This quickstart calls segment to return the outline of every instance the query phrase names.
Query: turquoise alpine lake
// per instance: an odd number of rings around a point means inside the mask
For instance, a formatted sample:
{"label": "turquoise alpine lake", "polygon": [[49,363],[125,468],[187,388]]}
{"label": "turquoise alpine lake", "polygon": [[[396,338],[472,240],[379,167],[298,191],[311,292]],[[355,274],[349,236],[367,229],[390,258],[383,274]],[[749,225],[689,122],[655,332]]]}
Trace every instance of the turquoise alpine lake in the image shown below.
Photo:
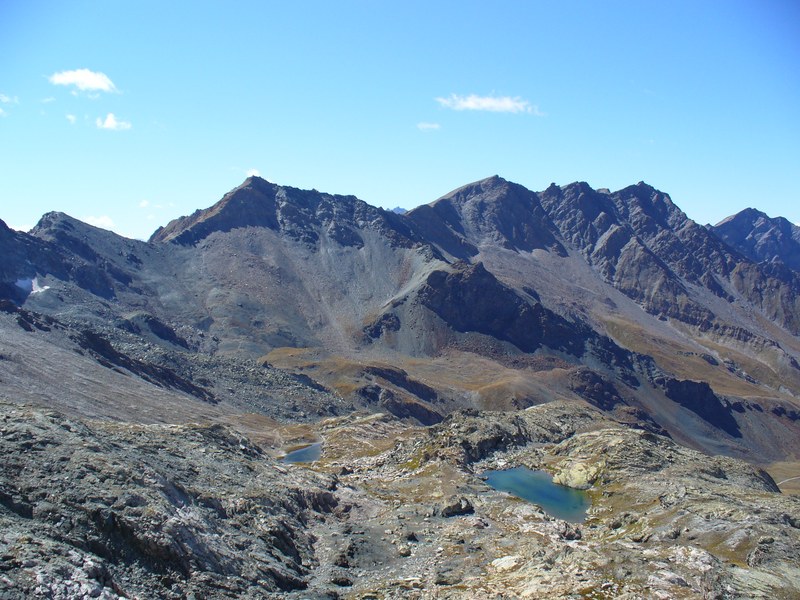
{"label": "turquoise alpine lake", "polygon": [[517,467],[506,470],[491,470],[483,473],[486,483],[497,490],[504,491],[535,504],[539,506],[548,514],[559,519],[576,523],[584,521],[591,502],[586,492],[553,483],[551,475],[544,471],[534,470],[523,467]]}
{"label": "turquoise alpine lake", "polygon": [[322,443],[318,442],[300,448],[286,454],[283,458],[283,462],[294,463],[308,463],[313,462],[319,459],[321,455]]}

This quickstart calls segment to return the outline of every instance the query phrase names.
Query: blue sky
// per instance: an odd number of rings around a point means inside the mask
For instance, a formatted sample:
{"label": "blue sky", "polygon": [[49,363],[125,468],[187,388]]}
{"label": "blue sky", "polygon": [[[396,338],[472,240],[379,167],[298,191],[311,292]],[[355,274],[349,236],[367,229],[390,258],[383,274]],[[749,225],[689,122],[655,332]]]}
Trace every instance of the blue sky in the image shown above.
{"label": "blue sky", "polygon": [[644,1],[425,1],[250,2],[137,0],[73,1],[2,0],[0,10],[0,217],[14,227],[30,227],[46,212],[56,209],[133,237],[144,238],[171,219],[211,205],[253,171],[276,183],[357,196],[376,206],[409,208],[431,201],[459,186],[496,173],[536,191],[580,180],[613,190],[643,180],[666,192],[698,223],[715,222],[750,205],[800,223],[800,3],[793,0]]}

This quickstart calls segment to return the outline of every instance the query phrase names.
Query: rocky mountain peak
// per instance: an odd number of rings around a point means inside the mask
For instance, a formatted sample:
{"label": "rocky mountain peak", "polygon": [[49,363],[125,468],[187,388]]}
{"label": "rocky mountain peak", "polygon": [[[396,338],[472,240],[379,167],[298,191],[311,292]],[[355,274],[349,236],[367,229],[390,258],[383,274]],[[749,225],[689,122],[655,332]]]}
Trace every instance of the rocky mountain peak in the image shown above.
{"label": "rocky mountain peak", "polygon": [[643,182],[627,187],[611,195],[616,199],[617,207],[623,217],[632,221],[635,226],[650,229],[664,228],[672,230],[676,230],[680,228],[688,221],[688,217],[674,204],[668,194],[662,192]]}
{"label": "rocky mountain peak", "polygon": [[719,227],[725,224],[734,223],[741,225],[748,223],[752,223],[762,219],[768,220],[769,218],[767,214],[757,209],[750,207],[748,207],[733,215],[727,217],[718,223],[715,227]]}
{"label": "rocky mountain peak", "polygon": [[37,223],[32,230],[32,232],[43,231],[53,228],[62,227],[67,223],[71,226],[73,226],[77,223],[87,224],[81,222],[65,213],[57,211],[53,211],[44,214]]}
{"label": "rocky mountain peak", "polygon": [[13,235],[13,230],[9,228],[5,222],[1,219],[0,220],[0,238],[4,238]]}
{"label": "rocky mountain peak", "polygon": [[49,212],[44,215],[29,233],[33,237],[69,248],[77,254],[89,260],[96,260],[98,255],[97,251],[100,250],[100,255],[109,250],[113,254],[115,249],[123,246],[127,243],[141,243],[131,240],[127,240],[121,236],[111,231],[91,225],[62,212]]}
{"label": "rocky mountain peak", "polygon": [[709,228],[718,237],[753,261],[757,262],[782,263],[794,270],[800,270],[800,228],[782,217],[772,218],[760,211],[753,208],[747,208]]}
{"label": "rocky mountain peak", "polygon": [[275,216],[275,198],[278,187],[261,178],[253,176],[247,178],[241,185],[224,195],[222,199],[209,208],[196,211],[190,215],[173,220],[165,226],[158,229],[150,238],[150,242],[174,242],[186,245],[193,244],[209,235],[214,231],[228,231],[235,228],[251,225],[274,228],[278,225]]}
{"label": "rocky mountain peak", "polygon": [[463,205],[475,200],[479,199],[484,202],[499,202],[504,200],[511,187],[516,185],[508,181],[497,175],[496,175],[462,186],[444,195],[432,204],[436,204],[445,201]]}
{"label": "rocky mountain peak", "polygon": [[212,234],[247,228],[259,228],[272,230],[309,247],[316,247],[322,239],[328,239],[341,246],[362,247],[364,243],[361,231],[368,229],[381,231],[396,244],[408,246],[421,243],[404,223],[402,216],[371,206],[352,195],[343,196],[273,184],[253,175],[211,207],[174,220],[153,234],[150,242],[171,242],[183,245],[194,245]]}
{"label": "rocky mountain peak", "polygon": [[420,226],[438,238],[443,238],[442,231],[450,231],[450,238],[459,238],[458,246],[451,240],[442,240],[439,244],[450,244],[445,249],[455,256],[464,258],[464,254],[457,254],[463,248],[473,248],[468,254],[474,254],[482,244],[497,244],[507,249],[530,251],[536,249],[543,249],[563,255],[565,250],[554,235],[555,229],[540,204],[538,194],[496,175],[459,188],[428,205],[411,211],[408,216]]}

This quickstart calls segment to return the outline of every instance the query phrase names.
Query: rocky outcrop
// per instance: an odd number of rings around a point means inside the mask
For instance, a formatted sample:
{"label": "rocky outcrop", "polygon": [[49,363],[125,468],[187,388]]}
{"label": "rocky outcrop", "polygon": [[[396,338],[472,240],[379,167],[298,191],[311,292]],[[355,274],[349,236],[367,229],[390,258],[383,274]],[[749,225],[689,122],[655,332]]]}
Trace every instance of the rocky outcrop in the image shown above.
{"label": "rocky outcrop", "polygon": [[443,417],[439,412],[429,407],[428,405],[413,398],[401,397],[389,390],[385,389],[381,389],[378,395],[380,407],[396,417],[403,419],[411,419],[423,425],[432,425],[441,421]]}
{"label": "rocky outcrop", "polygon": [[541,303],[530,303],[502,284],[480,264],[457,263],[451,272],[435,271],[429,275],[425,284],[418,293],[419,302],[430,309],[457,331],[464,332],[473,331],[512,343],[524,352],[533,352],[545,344],[551,347],[578,356],[584,353],[584,340],[574,326],[545,308]]}
{"label": "rocky outcrop", "polygon": [[712,425],[726,432],[733,437],[741,437],[741,432],[734,416],[734,412],[728,404],[724,404],[707,383],[669,378],[657,378],[654,383],[663,388],[667,397],[693,412]]}
{"label": "rocky outcrop", "polygon": [[17,597],[101,597],[220,598],[251,597],[306,588],[305,580],[315,563],[312,537],[305,526],[309,519],[326,518],[337,506],[332,480],[306,471],[285,471],[246,439],[221,426],[137,426],[109,423],[90,426],[66,419],[61,415],[2,404],[0,414],[0,443],[4,459],[0,471],[0,509],[3,589]]}
{"label": "rocky outcrop", "polygon": [[571,374],[570,379],[570,389],[575,392],[581,397],[585,399],[598,408],[608,411],[614,409],[618,404],[624,403],[618,391],[612,383],[597,373],[587,369],[578,369]]}
{"label": "rocky outcrop", "polygon": [[462,497],[458,498],[452,498],[443,506],[439,512],[441,516],[446,518],[450,517],[467,515],[474,513],[474,508],[471,502],[467,498]]}
{"label": "rocky outcrop", "polygon": [[106,338],[91,330],[84,330],[74,335],[73,339],[79,347],[89,352],[101,364],[109,368],[122,368],[141,377],[148,382],[178,390],[208,402],[217,402],[213,392],[182,377],[173,370],[162,366],[147,363],[130,357],[116,350]]}
{"label": "rocky outcrop", "polygon": [[125,315],[118,324],[118,327],[134,334],[157,338],[157,340],[169,343],[188,350],[189,348],[187,340],[182,337],[176,332],[174,328],[152,315],[142,311],[138,311],[131,314]]}
{"label": "rocky outcrop", "polygon": [[377,366],[371,365],[364,368],[365,373],[385,380],[427,402],[434,402],[438,400],[438,396],[435,389],[421,382],[415,380],[410,377],[407,372],[402,369],[383,366]]}
{"label": "rocky outcrop", "polygon": [[467,465],[485,460],[496,453],[508,452],[532,444],[557,443],[569,438],[582,429],[604,421],[605,417],[595,409],[585,408],[580,405],[554,402],[515,413],[497,413],[468,410],[452,413],[440,424],[430,430],[428,436],[431,447],[429,455],[445,458],[459,464]]}

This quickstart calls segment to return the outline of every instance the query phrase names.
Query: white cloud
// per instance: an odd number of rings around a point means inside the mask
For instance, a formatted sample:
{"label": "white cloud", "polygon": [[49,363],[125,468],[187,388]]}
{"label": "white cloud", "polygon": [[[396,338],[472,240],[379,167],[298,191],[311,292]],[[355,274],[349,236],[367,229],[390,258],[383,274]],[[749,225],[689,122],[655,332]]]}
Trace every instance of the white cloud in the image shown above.
{"label": "white cloud", "polygon": [[417,128],[421,131],[431,131],[440,129],[440,124],[436,123],[426,122],[421,122],[417,124]]}
{"label": "white cloud", "polygon": [[150,206],[150,201],[145,199],[144,199],[140,201],[138,206],[141,208],[146,208]]}
{"label": "white cloud", "polygon": [[41,100],[42,105],[43,104],[48,104],[54,102],[55,102],[56,99],[53,97],[48,97]]}
{"label": "white cloud", "polygon": [[525,113],[532,114],[536,116],[544,116],[537,106],[519,97],[499,96],[480,96],[473,94],[467,96],[463,96],[456,94],[452,94],[448,97],[438,97],[434,99],[443,107],[458,111],[467,110],[494,112],[521,113]]}
{"label": "white cloud", "polygon": [[246,176],[249,177],[255,176],[256,177],[261,177],[261,175],[258,169],[250,169],[246,172]]}
{"label": "white cloud", "polygon": [[85,216],[82,220],[90,225],[101,228],[105,229],[110,230],[114,228],[114,222],[110,217],[106,215],[96,217],[94,216]]}
{"label": "white cloud", "polygon": [[77,119],[77,118],[75,115],[71,114],[65,114],[66,118],[71,124],[75,124]]}
{"label": "white cloud", "polygon": [[68,86],[72,85],[76,86],[78,90],[85,91],[93,91],[116,92],[116,87],[108,76],[100,72],[94,72],[86,68],[59,72],[54,74],[49,77],[50,84]]}
{"label": "white cloud", "polygon": [[8,113],[6,113],[1,107],[0,109],[0,117],[6,117]]}
{"label": "white cloud", "polygon": [[96,123],[97,127],[101,129],[114,130],[126,130],[131,129],[132,125],[130,122],[124,121],[118,121],[113,113],[108,113],[105,119],[97,118]]}
{"label": "white cloud", "polygon": [[32,230],[32,225],[15,225],[8,223],[8,227],[13,230],[17,231],[26,232],[30,231],[31,228]]}

